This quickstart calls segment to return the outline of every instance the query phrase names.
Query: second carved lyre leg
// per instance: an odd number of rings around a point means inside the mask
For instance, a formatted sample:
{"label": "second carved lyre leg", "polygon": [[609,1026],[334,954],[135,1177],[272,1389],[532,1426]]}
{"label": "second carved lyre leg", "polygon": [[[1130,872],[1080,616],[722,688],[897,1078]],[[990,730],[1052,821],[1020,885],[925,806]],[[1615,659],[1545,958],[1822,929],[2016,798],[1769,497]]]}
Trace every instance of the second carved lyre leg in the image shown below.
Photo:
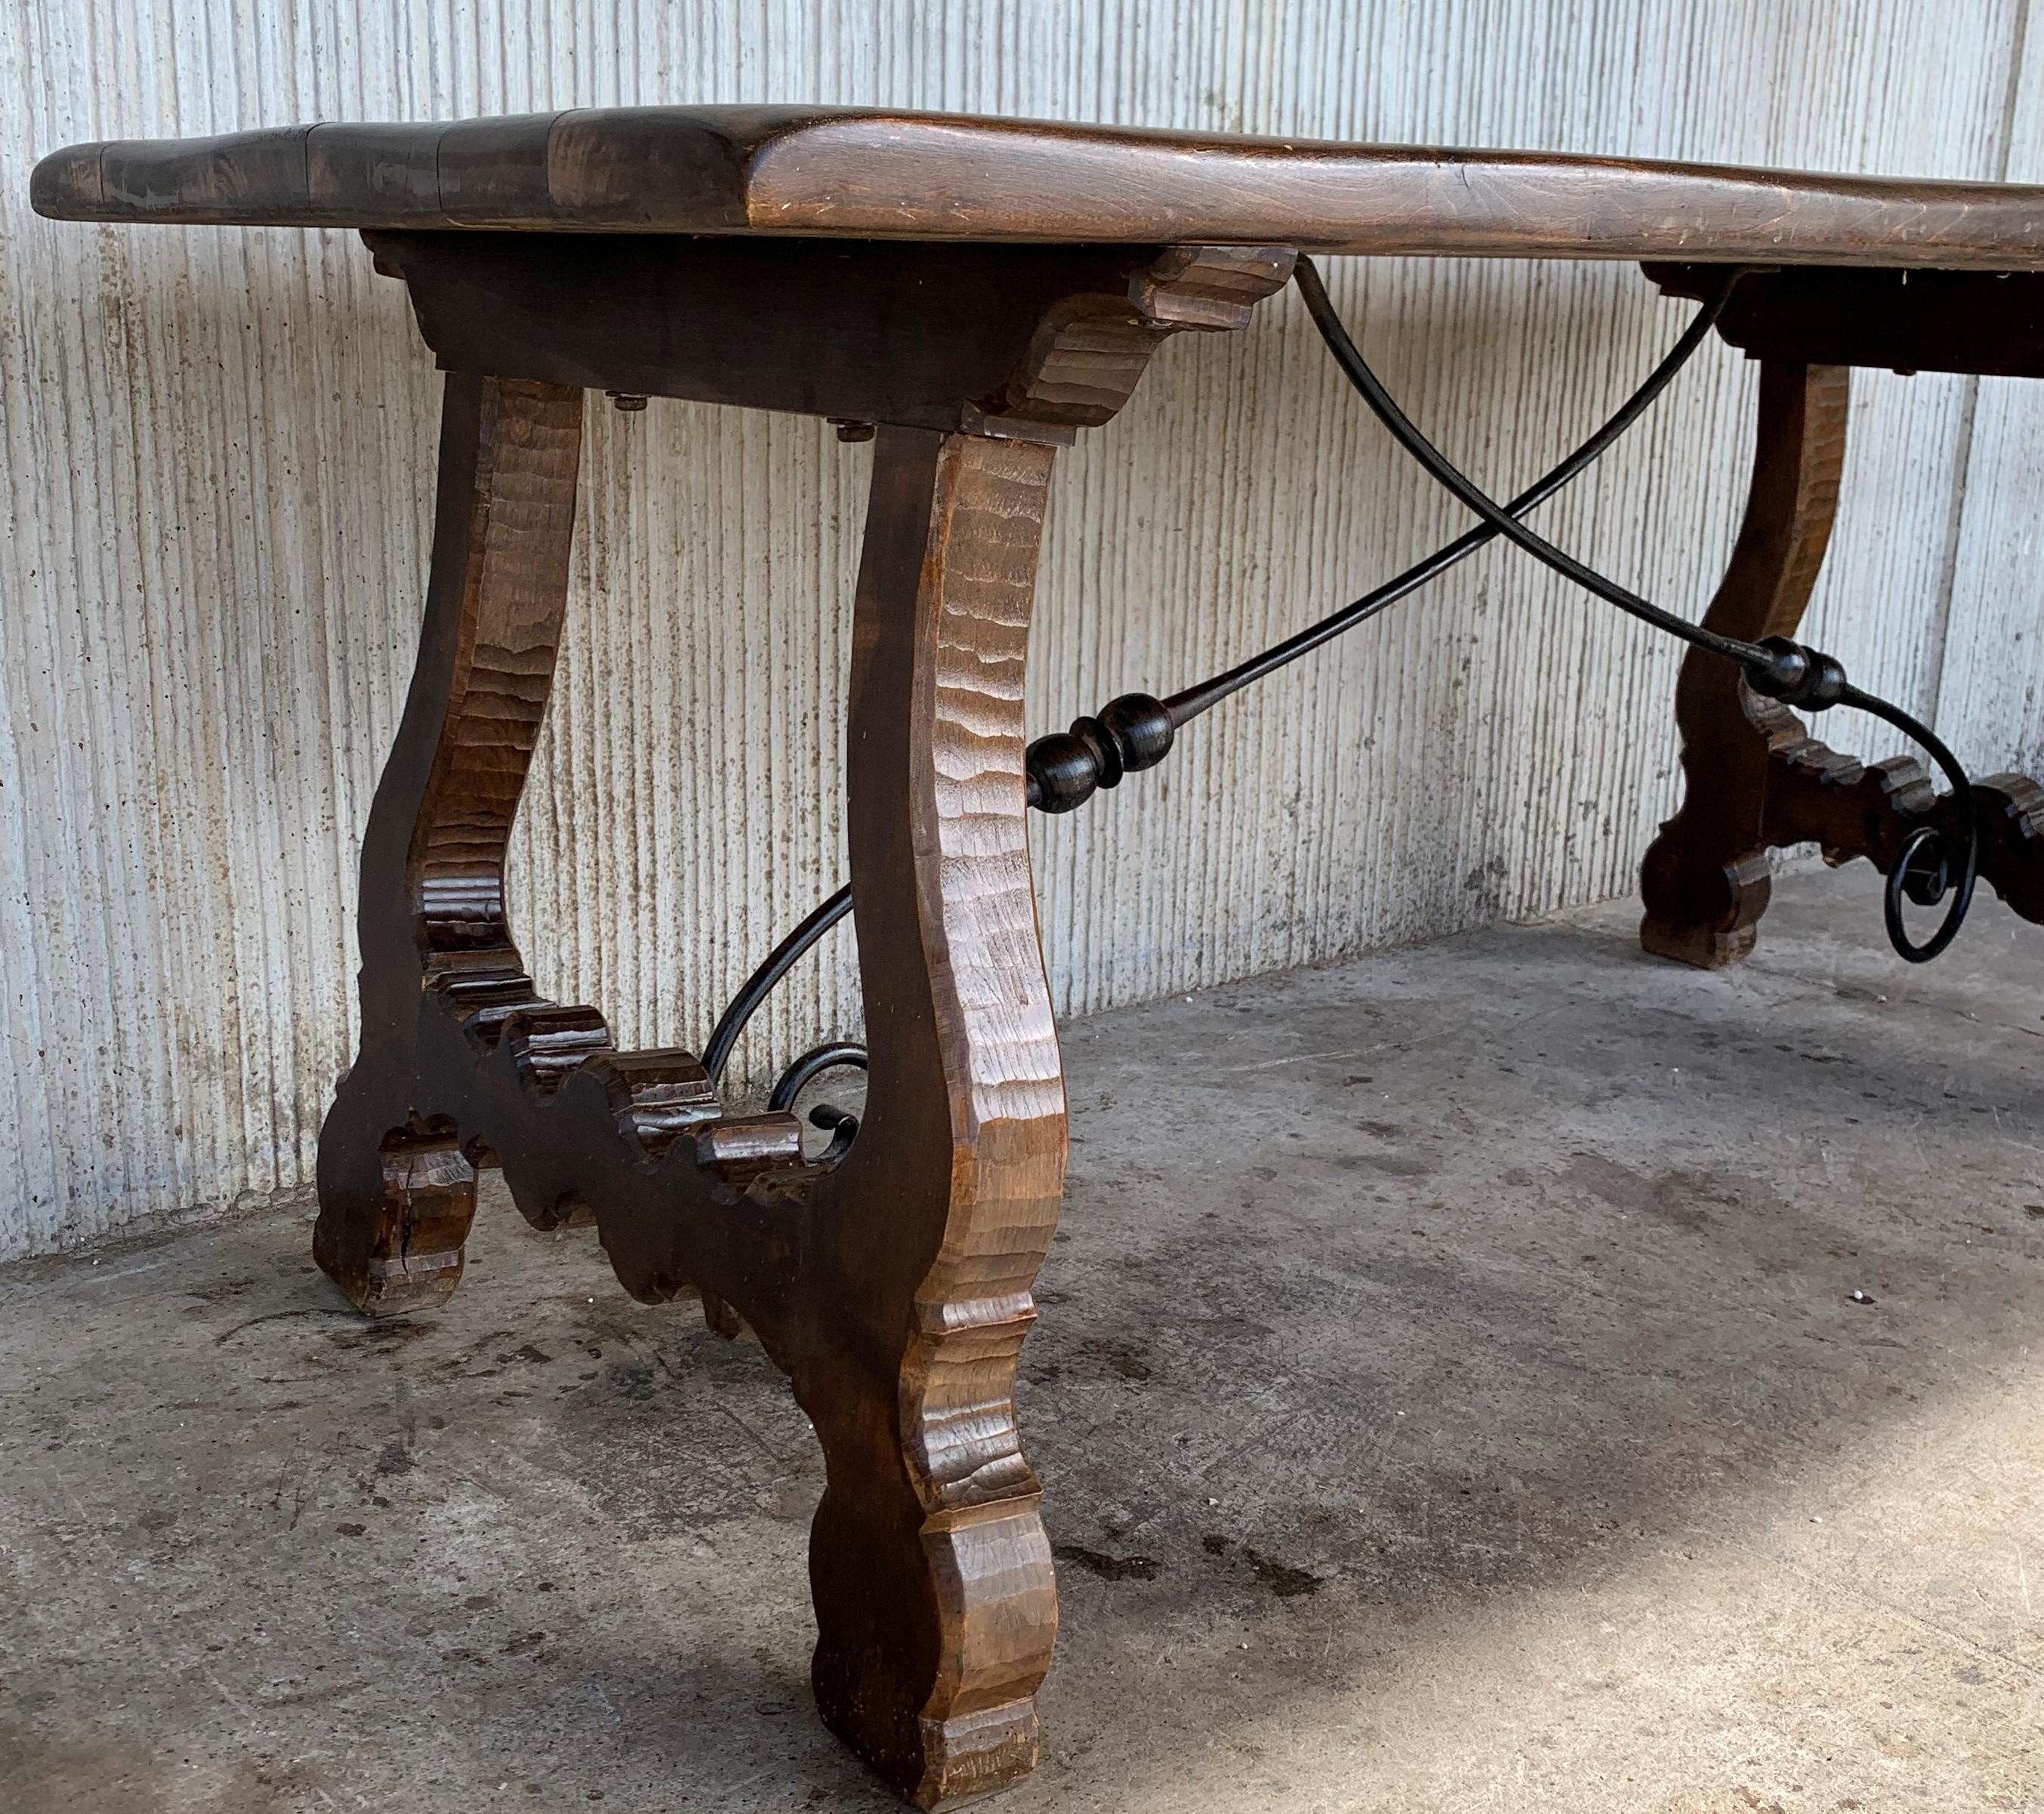
{"label": "second carved lyre leg", "polygon": [[[2023,774],[2004,774],[1973,781],[1969,804],[1941,790],[1915,754],[1865,763],[1819,740],[1795,711],[1754,694],[1731,662],[1693,652],[1684,664],[1677,696],[1685,790],[1680,812],[1664,825],[1642,863],[1643,944],[1650,951],[1713,967],[1747,954],[1769,896],[1768,850],[1815,843],[1833,864],[1863,857],[1889,875],[1919,828],[1935,829],[1946,851],[1960,851],[1974,832],[1980,878],[2021,917],[2044,923],[2044,789]],[[1837,503],[1850,368],[2035,377],[2044,371],[2037,348],[2034,292],[1992,272],[1787,267],[1746,272],[1729,298],[1717,331],[1762,365],[1758,448],[1746,512],[1731,567],[1705,619],[1712,628],[1743,639],[1793,636],[1820,567]],[[1646,275],[1666,293],[1699,299],[1719,294],[1723,274],[1696,267],[1649,264]]]}
{"label": "second carved lyre leg", "polygon": [[[1676,698],[1685,785],[1681,808],[1664,826],[1642,862],[1641,886],[1646,911],[1640,937],[1647,951],[1712,968],[1736,961],[1750,951],[1770,889],[1765,823],[1770,751],[1792,717],[1750,692],[1736,664],[1704,651],[1691,651],[1681,668]],[[1749,640],[1796,633],[1822,563],[1836,509],[1845,443],[1848,368],[1767,361],[1762,365],[1757,451],[1746,509],[1730,567],[1704,619],[1709,628]]]}

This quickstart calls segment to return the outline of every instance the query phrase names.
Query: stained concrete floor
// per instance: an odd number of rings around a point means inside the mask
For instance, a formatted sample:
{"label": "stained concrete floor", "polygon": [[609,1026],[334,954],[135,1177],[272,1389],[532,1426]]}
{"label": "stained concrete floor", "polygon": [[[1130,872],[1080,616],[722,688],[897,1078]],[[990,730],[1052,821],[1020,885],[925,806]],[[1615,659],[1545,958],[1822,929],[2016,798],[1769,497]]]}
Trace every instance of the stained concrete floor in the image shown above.
{"label": "stained concrete floor", "polygon": [[[1024,1428],[1062,1558],[1064,1619],[1039,1774],[1003,1809],[1585,1811],[1696,1814],[2044,1808],[2044,1163],[2042,934],[1988,901],[1946,961],[1913,971],[1885,955],[1868,870],[1788,880],[1748,967],[1707,976],[1642,959],[1626,905],[1119,1012],[1067,1030],[1074,1156],[1068,1203],[1022,1369]],[[707,1334],[694,1306],[637,1307],[613,1286],[591,1238],[533,1234],[491,1188],[463,1288],[444,1312],[378,1328],[355,1320],[307,1264],[303,1221],[275,1213],[0,1273],[0,1808],[24,1814],[319,1810],[885,1810],[894,1805],[818,1726],[807,1696],[805,1529],[820,1481],[805,1425],[757,1351]]]}

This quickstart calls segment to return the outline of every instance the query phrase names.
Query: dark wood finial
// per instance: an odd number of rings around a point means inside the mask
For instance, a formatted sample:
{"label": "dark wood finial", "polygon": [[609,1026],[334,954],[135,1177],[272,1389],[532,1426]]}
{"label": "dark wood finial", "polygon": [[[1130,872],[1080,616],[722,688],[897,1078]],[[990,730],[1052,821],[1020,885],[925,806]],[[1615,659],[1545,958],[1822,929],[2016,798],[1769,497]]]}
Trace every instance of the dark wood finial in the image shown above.
{"label": "dark wood finial", "polygon": [[1070,812],[1086,801],[1099,787],[1115,788],[1124,774],[1156,767],[1172,748],[1176,727],[1162,702],[1147,694],[1132,694],[1117,698],[1102,708],[1097,716],[1075,718],[1067,732],[1047,734],[1030,744],[1026,763],[1030,803],[1046,813]]}

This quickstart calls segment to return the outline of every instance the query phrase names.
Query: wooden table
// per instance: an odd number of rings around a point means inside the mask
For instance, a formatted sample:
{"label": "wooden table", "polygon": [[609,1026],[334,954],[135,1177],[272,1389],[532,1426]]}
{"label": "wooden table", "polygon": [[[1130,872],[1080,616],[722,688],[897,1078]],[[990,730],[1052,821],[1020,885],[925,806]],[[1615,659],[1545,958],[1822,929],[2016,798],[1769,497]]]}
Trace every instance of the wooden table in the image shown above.
{"label": "wooden table", "polygon": [[[592,1220],[625,1289],[649,1302],[696,1290],[718,1327],[751,1326],[814,1424],[828,1473],[812,1536],[816,1697],[828,1724],[916,1804],[944,1807],[1011,1781],[1032,1768],[1058,1616],[1052,1563],[1013,1414],[1013,1371],[1062,1197],[1066,1110],[1024,837],[1024,659],[1045,494],[1056,448],[1114,416],[1167,336],[1239,329],[1290,275],[1297,252],[1639,259],[1665,290],[1701,295],[1712,266],[1749,265],[1719,332],[1762,362],[1758,454],[1744,529],[1707,622],[1746,638],[1793,632],[1823,555],[1838,483],[1850,366],[2044,375],[2044,189],[1833,177],[1573,157],[1297,143],[825,109],[604,110],[444,125],[301,126],[213,140],[79,145],[36,167],[35,206],[69,220],[354,228],[410,292],[421,330],[446,373],[432,569],[409,701],[365,834],[359,920],[363,1040],[321,1134],[316,1256],[354,1303],[375,1315],[436,1304],[457,1283],[481,1166],[500,1165],[521,1210],[542,1228]],[[846,802],[871,1071],[866,1124],[837,1163],[805,1165],[792,1113],[729,1113],[690,1053],[615,1051],[600,1013],[538,996],[506,923],[504,855],[548,696],[562,623],[586,391],[800,411],[878,430],[853,641]],[[1677,689],[1688,797],[1645,859],[1646,944],[1700,964],[1742,955],[1766,899],[1766,847],[1812,840],[1888,867],[1907,829],[1952,809],[1908,761],[1866,768],[1824,749],[1723,661],[1692,655]],[[2044,920],[2044,795],[2008,776],[1980,786],[1983,872],[2028,917]]]}

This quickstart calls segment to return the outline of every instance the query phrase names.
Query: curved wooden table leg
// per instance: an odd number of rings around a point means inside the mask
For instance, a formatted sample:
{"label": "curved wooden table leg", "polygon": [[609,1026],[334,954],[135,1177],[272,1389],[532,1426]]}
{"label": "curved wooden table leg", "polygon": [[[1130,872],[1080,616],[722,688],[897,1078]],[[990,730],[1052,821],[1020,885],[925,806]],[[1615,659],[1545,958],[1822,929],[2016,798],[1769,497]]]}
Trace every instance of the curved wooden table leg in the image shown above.
{"label": "curved wooden table leg", "polygon": [[457,1283],[474,1201],[474,1171],[454,1128],[421,1098],[417,1051],[422,990],[441,990],[472,1023],[535,1001],[506,920],[502,878],[505,849],[549,691],[565,599],[581,436],[582,392],[560,385],[451,373],[445,379],[433,559],[419,656],[396,744],[379,784],[363,846],[358,924],[363,1025],[360,1049],[321,1130],[314,1256],[355,1304],[375,1315],[442,1301]]}
{"label": "curved wooden table leg", "polygon": [[[1734,664],[1702,651],[1691,651],[1681,670],[1675,699],[1685,778],[1684,802],[1650,847],[1642,865],[1642,944],[1650,951],[1708,968],[1731,963],[1750,952],[1770,890],[1765,832],[1770,753],[1785,723],[1800,732],[1793,721],[1750,694]],[[1845,442],[1849,368],[1769,361],[1762,362],[1756,456],[1745,516],[1730,566],[1704,621],[1710,628],[1748,640],[1795,634],[1826,552],[1836,506]]]}
{"label": "curved wooden table leg", "polygon": [[794,1386],[825,1450],[828,1485],[812,1532],[811,1573],[819,1629],[813,1681],[825,1720],[920,1807],[944,1808],[1006,1783],[1032,1767],[1038,1748],[1034,1693],[1050,1664],[1058,1620],[1052,1559],[1037,1509],[1041,1490],[1020,1451],[1012,1396],[1016,1358],[1035,1312],[1030,1290],[1059,1213],[1066,1122],[1056,1036],[1041,958],[1024,825],[1023,675],[1039,532],[1053,450],[1034,443],[884,427],[880,432],[856,607],[849,740],[852,877],[871,1063],[869,1117],[845,1163],[818,1182]]}

